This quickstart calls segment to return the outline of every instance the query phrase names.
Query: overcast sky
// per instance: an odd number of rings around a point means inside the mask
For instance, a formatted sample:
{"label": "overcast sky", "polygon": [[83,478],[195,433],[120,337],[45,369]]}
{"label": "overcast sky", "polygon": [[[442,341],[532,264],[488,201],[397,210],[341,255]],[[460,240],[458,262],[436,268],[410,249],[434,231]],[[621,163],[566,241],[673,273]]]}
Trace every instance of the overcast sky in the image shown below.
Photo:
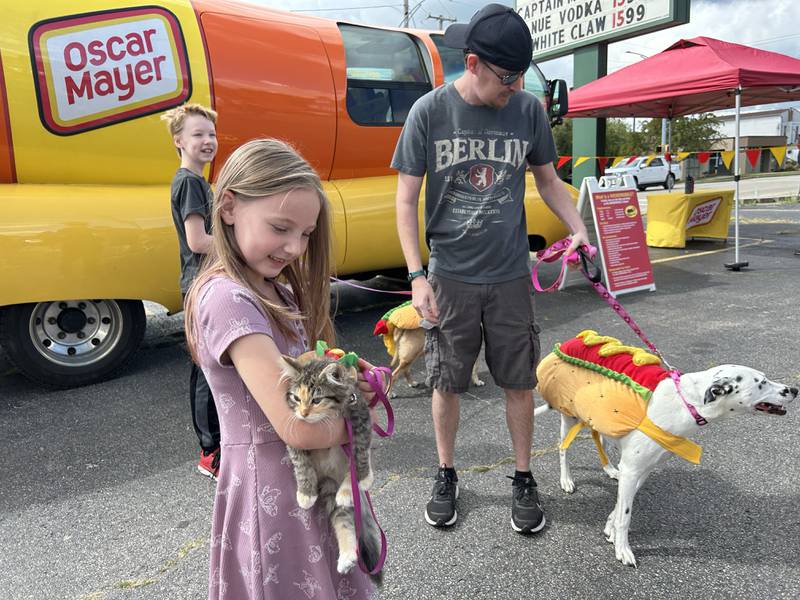
{"label": "overcast sky", "polygon": [[[702,35],[782,53],[800,58],[800,31],[797,24],[800,19],[796,2],[769,0],[693,0],[691,4],[690,23],[609,45],[608,71],[612,72],[642,58],[627,51],[650,55],[660,52],[679,39]],[[403,16],[403,2],[389,0],[247,0],[251,2],[328,18],[346,20],[365,24],[399,26]],[[488,3],[482,0],[409,0],[413,26],[426,29],[438,29],[440,23],[429,16],[444,16],[466,22],[477,9]],[[569,56],[541,63],[540,67],[548,78],[562,78],[572,85],[572,58]],[[515,2],[499,0],[499,3],[513,6]]]}

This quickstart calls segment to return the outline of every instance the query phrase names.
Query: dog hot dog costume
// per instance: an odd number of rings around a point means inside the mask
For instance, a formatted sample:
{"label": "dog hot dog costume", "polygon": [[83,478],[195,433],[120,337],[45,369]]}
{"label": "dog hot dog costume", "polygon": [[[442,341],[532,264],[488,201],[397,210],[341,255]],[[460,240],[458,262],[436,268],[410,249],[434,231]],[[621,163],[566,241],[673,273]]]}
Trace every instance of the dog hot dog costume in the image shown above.
{"label": "dog hot dog costume", "polygon": [[390,356],[395,356],[396,350],[394,337],[393,333],[395,329],[418,329],[421,325],[421,318],[412,305],[410,300],[386,312],[376,324],[372,335],[382,335],[385,346]]}
{"label": "dog hot dog costume", "polygon": [[669,372],[662,367],[660,359],[642,349],[623,345],[615,338],[598,335],[595,331],[585,330],[572,339],[554,346],[554,350],[541,361],[537,369],[538,389],[551,407],[580,421],[569,432],[560,446],[565,450],[584,426],[590,428],[604,466],[608,462],[600,443],[599,434],[611,437],[621,437],[633,430],[637,429],[671,452],[692,463],[699,463],[702,450],[697,444],[662,429],[647,417],[647,405],[657,385],[664,379],[669,377]]}

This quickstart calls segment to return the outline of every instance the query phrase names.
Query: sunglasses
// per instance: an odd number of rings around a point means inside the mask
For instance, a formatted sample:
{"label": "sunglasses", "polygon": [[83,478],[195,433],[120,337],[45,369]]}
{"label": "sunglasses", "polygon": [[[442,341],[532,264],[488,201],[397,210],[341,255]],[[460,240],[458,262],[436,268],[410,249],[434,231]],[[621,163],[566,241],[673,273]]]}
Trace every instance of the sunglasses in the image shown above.
{"label": "sunglasses", "polygon": [[502,85],[511,85],[517,81],[524,75],[526,71],[514,72],[503,75],[497,73],[486,61],[480,60],[500,81]]}

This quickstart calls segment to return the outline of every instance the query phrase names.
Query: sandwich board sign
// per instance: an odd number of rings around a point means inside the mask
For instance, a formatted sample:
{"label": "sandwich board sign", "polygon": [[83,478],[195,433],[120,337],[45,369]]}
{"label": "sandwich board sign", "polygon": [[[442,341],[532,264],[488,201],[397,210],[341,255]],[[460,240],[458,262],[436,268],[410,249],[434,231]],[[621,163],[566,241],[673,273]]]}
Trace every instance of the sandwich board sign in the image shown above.
{"label": "sandwich board sign", "polygon": [[[585,218],[590,209],[605,286],[614,298],[619,294],[644,290],[655,291],[655,287],[636,188],[632,180],[627,176],[621,181],[617,178],[603,178],[599,181],[593,177],[588,177],[583,180],[577,207],[578,212]],[[559,289],[563,289],[568,284],[565,276]]]}

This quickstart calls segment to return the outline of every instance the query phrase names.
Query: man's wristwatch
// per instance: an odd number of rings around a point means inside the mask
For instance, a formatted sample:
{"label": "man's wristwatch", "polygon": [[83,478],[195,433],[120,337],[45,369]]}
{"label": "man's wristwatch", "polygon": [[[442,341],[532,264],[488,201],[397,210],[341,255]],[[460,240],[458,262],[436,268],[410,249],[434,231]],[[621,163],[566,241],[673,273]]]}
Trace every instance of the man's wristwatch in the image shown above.
{"label": "man's wristwatch", "polygon": [[424,269],[421,269],[416,271],[410,272],[408,273],[407,278],[409,282],[413,281],[415,278],[419,277],[423,277],[427,274],[426,273]]}

